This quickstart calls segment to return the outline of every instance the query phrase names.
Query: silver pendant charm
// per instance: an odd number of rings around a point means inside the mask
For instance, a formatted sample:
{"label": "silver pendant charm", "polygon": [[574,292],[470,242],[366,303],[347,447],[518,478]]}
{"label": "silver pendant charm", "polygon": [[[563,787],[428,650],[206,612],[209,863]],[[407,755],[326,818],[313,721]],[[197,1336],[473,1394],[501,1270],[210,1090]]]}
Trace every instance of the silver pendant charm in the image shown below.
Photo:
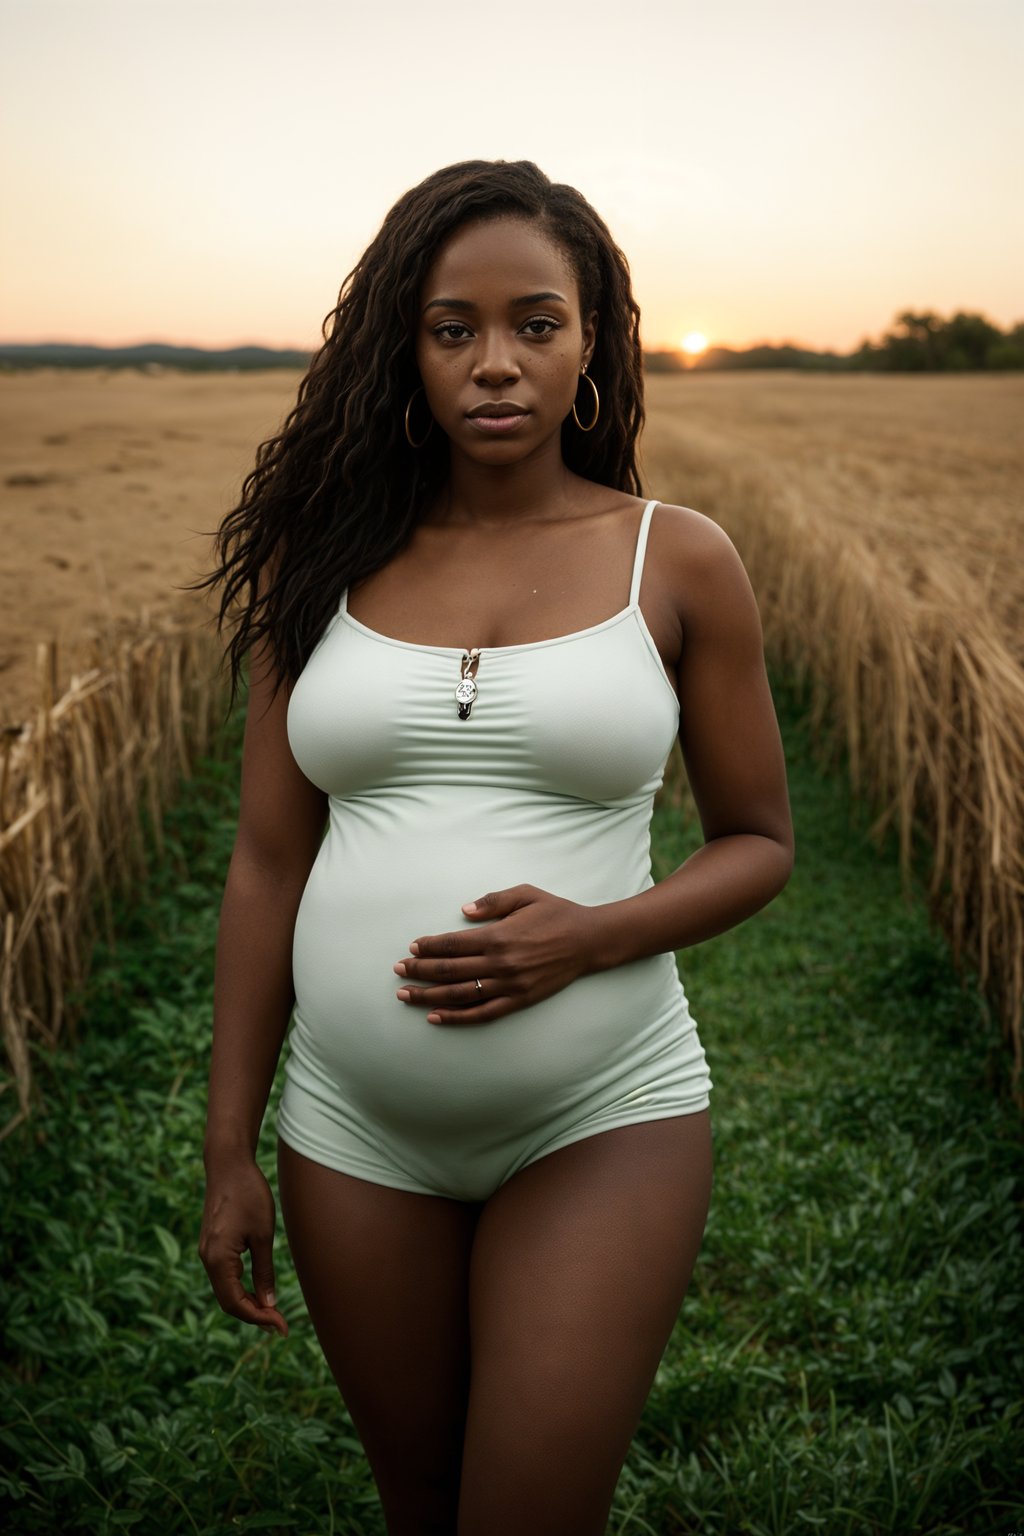
{"label": "silver pendant charm", "polygon": [[478,689],[473,674],[478,666],[481,652],[478,647],[463,652],[460,680],[455,689],[455,697],[458,707],[458,718],[462,720],[469,719],[472,706],[477,696]]}

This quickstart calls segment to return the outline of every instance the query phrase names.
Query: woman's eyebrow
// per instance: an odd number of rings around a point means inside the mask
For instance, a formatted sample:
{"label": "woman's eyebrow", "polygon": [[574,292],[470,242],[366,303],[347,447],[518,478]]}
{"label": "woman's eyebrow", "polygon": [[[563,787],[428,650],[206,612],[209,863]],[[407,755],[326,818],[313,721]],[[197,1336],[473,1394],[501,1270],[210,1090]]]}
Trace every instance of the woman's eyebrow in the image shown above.
{"label": "woman's eyebrow", "polygon": [[520,304],[542,304],[551,298],[557,298],[560,304],[568,304],[567,298],[563,298],[562,293],[526,293],[520,298],[514,298],[513,305]]}
{"label": "woman's eyebrow", "polygon": [[[566,298],[557,292],[550,291],[525,295],[510,301],[510,307],[515,307],[529,305],[545,301],[555,300],[567,304]],[[424,312],[434,307],[440,307],[464,311],[474,310],[477,306],[471,301],[452,298],[440,298],[429,301],[424,307]]]}

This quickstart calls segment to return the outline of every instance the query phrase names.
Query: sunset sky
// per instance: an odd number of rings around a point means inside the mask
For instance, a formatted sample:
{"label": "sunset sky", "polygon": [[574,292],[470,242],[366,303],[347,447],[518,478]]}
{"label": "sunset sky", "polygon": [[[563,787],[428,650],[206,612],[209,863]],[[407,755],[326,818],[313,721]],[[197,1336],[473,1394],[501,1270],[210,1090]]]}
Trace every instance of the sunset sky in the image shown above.
{"label": "sunset sky", "polygon": [[519,0],[509,5],[472,0],[382,0],[0,0],[0,340],[292,345],[312,350],[340,286],[396,196],[436,167],[462,158],[532,158],[554,179],[575,184],[603,215],[631,263],[646,347],[674,347],[691,331],[725,346],[788,341],[845,351],[884,331],[899,309],[981,310],[1002,328],[1024,317],[1024,202],[1020,187],[1024,5],[1020,0]]}

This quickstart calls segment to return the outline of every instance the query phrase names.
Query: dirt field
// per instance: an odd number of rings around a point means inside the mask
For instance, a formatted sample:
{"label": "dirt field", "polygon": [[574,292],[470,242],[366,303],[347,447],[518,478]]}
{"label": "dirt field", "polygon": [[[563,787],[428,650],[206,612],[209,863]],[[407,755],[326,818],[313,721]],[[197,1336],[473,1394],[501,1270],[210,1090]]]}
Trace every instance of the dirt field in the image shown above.
{"label": "dirt field", "polygon": [[80,638],[112,616],[135,617],[180,605],[210,602],[174,590],[207,571],[211,555],[210,533],[235,502],[260,440],[272,435],[294,400],[299,376],[287,371],[235,375],[42,370],[0,379],[0,724],[19,722],[38,697],[34,644],[45,636],[58,639],[59,683],[70,681]]}
{"label": "dirt field", "polygon": [[[0,379],[0,725],[20,721],[37,698],[34,645],[45,636],[59,640],[59,683],[70,679],[81,637],[111,616],[133,617],[197,599],[175,589],[208,569],[211,532],[236,499],[259,442],[273,433],[294,401],[298,373],[210,374],[46,370]],[[744,466],[799,488],[804,501],[863,541],[914,590],[941,594],[955,623],[978,611],[995,618],[1018,657],[1023,650],[1024,564],[1021,560],[1024,376],[949,377],[821,376],[793,371],[651,377],[643,464],[651,493],[713,513],[716,476]]]}

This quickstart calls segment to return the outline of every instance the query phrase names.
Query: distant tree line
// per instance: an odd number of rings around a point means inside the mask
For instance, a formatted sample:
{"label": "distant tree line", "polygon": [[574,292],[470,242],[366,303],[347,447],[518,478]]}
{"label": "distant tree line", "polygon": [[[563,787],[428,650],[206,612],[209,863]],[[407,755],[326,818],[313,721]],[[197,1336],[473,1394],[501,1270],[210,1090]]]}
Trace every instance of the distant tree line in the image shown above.
{"label": "distant tree line", "polygon": [[906,310],[896,317],[894,330],[886,333],[878,344],[865,340],[851,358],[852,367],[906,372],[959,371],[981,369],[1024,369],[1024,322],[1018,322],[1007,332],[1002,332],[982,314],[959,311],[947,321],[929,310],[918,314]]}
{"label": "distant tree line", "polygon": [[855,351],[846,355],[830,351],[818,352],[786,344],[778,346],[764,345],[742,350],[720,347],[712,348],[692,361],[675,351],[646,352],[645,367],[653,373],[736,368],[802,368],[837,371],[932,372],[1024,368],[1024,322],[1018,322],[1004,333],[982,314],[959,311],[946,321],[932,312],[905,311],[895,317],[892,328],[877,343],[865,339]]}
{"label": "distant tree line", "polygon": [[848,357],[832,352],[817,352],[787,344],[777,345],[765,344],[746,349],[712,347],[692,359],[677,350],[644,351],[644,370],[654,373],[706,371],[759,368],[796,368],[837,371],[850,369]]}

